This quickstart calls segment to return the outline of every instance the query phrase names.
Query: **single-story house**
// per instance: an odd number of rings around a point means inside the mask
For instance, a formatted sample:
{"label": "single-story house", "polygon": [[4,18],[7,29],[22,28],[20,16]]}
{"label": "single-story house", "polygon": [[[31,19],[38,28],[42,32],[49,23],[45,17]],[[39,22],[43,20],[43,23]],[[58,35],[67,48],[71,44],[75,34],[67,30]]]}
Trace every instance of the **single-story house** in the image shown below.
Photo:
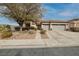
{"label": "single-story house", "polygon": [[[67,21],[55,20],[47,20],[49,21],[45,20],[41,20],[43,21],[37,22],[39,25],[38,26],[43,29],[48,30],[65,30],[69,29],[69,23]],[[3,25],[10,25],[10,26],[13,32],[14,31],[15,31],[16,28],[20,28],[19,24],[15,21],[15,19],[3,16],[0,16],[0,24]],[[23,29],[27,30],[26,29],[26,25],[27,27],[34,26],[36,27],[36,25],[35,21],[28,21],[23,24]],[[71,24],[71,23],[70,22],[70,24]]]}

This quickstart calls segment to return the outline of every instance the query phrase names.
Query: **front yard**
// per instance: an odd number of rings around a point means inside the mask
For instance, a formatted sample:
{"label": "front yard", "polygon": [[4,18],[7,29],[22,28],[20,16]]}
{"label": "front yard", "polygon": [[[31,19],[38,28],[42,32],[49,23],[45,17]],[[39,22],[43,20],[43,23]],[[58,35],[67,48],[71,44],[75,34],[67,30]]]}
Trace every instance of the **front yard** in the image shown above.
{"label": "front yard", "polygon": [[17,31],[19,32],[13,32],[11,37],[2,39],[4,40],[7,39],[5,40],[9,39],[7,40],[15,39],[16,40],[21,39],[19,40],[26,39],[35,39],[36,35],[36,31],[21,31],[23,32]]}
{"label": "front yard", "polygon": [[38,36],[36,33],[38,32],[40,35],[41,39],[48,39],[48,37],[47,33],[41,34],[40,32],[42,31],[39,32],[34,30],[30,30],[28,31],[24,31],[20,32],[22,31],[13,32],[11,37],[2,39],[1,38],[0,36],[0,40],[14,40],[12,39],[19,40],[23,40],[32,39],[36,39],[36,36]]}
{"label": "front yard", "polygon": [[34,33],[25,31],[23,32],[14,32],[12,37],[9,38],[13,39],[17,39],[15,40],[22,39],[35,39],[36,35],[36,31],[34,31],[32,32]]}

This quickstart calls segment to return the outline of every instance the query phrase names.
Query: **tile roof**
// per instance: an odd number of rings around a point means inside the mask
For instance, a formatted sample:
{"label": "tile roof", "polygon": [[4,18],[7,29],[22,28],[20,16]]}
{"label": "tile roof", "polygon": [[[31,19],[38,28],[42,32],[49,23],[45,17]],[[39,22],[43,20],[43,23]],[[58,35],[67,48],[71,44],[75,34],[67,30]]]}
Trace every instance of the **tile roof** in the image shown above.
{"label": "tile roof", "polygon": [[68,23],[68,21],[58,20],[43,20],[42,23],[49,23],[47,22],[54,23]]}

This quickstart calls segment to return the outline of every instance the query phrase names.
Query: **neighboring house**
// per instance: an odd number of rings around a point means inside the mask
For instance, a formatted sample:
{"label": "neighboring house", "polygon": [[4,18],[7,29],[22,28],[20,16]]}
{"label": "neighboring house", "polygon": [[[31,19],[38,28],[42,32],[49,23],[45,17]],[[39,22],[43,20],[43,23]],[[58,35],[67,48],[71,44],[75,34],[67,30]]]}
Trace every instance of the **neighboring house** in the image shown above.
{"label": "neighboring house", "polygon": [[70,20],[69,23],[69,29],[72,31],[79,31],[79,19],[72,19],[74,20]]}
{"label": "neighboring house", "polygon": [[49,30],[64,30],[68,29],[68,22],[66,21],[54,20],[49,20],[47,21],[42,21],[42,26],[41,24],[42,29]]}

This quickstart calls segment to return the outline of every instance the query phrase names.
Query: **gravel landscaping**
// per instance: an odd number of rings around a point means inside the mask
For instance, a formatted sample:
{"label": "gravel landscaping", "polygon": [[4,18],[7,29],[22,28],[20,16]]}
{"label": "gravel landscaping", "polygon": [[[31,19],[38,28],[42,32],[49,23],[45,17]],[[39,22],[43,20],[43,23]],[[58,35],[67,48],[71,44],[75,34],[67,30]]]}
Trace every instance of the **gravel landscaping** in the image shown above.
{"label": "gravel landscaping", "polygon": [[[10,40],[14,39],[18,40],[19,39],[23,40],[21,39],[35,39],[36,35],[36,34],[35,30],[34,33],[24,32],[13,32],[13,35],[9,38],[2,39],[4,40],[7,39],[5,40]],[[2,40],[1,37],[0,39]]]}

